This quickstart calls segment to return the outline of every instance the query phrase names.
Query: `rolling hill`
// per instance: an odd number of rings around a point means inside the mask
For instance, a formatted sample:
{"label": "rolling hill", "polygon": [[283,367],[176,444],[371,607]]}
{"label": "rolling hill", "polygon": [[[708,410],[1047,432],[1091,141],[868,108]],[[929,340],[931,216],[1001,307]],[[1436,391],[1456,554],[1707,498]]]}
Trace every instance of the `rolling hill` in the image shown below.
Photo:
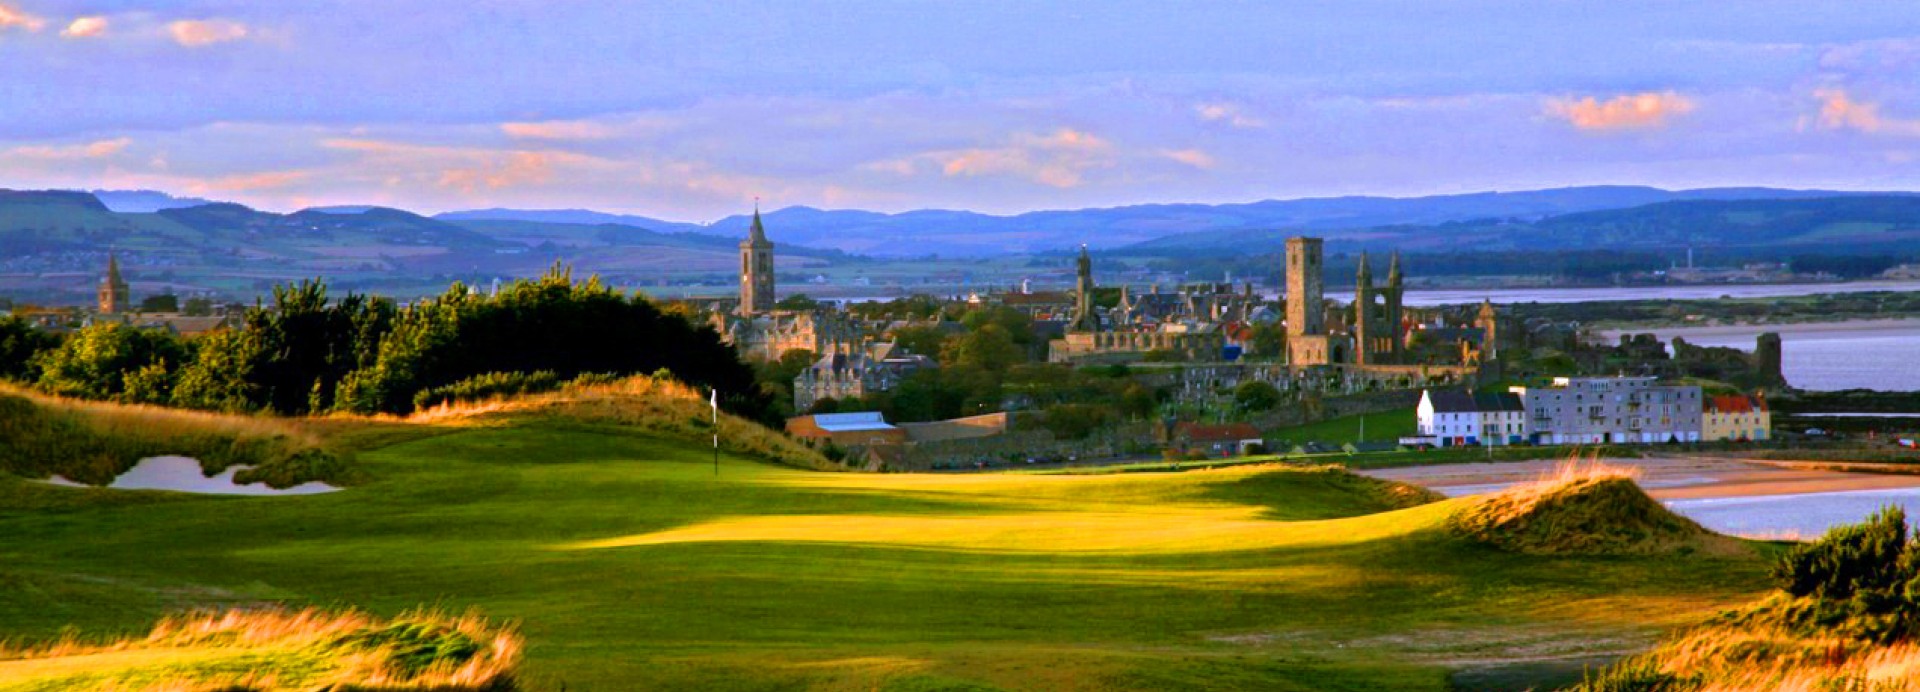
{"label": "rolling hill", "polygon": [[[1315,231],[1332,245],[1353,248],[1395,248],[1408,251],[1455,251],[1466,246],[1478,251],[1629,250],[1671,250],[1693,246],[1732,250],[1774,250],[1782,253],[1889,252],[1920,249],[1920,197],[1888,194],[1781,199],[1675,200],[1625,208],[1570,213],[1536,219],[1490,218],[1425,225],[1399,225]],[[1301,233],[1300,228],[1253,231],[1213,231],[1165,237],[1128,246],[1123,253],[1146,256],[1220,256],[1281,251],[1286,237]]]}

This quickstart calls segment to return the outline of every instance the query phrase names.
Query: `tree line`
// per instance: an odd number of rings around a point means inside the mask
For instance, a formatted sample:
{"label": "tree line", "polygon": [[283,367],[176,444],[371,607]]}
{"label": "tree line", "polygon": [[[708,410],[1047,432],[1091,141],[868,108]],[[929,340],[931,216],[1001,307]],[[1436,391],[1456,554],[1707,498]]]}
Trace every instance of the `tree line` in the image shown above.
{"label": "tree line", "polygon": [[424,393],[483,390],[506,374],[517,373],[564,381],[586,376],[667,373],[690,385],[718,389],[724,409],[745,417],[766,420],[773,414],[770,397],[755,382],[754,373],[712,328],[662,310],[643,296],[621,294],[592,278],[575,282],[570,271],[558,266],[539,279],[518,281],[489,296],[456,281],[443,293],[401,308],[389,299],[353,293],[330,299],[326,283],[318,279],[274,287],[271,304],[248,308],[241,327],[184,339],[166,331],[109,323],[94,324],[63,335],[44,332],[17,318],[0,319],[0,376],[64,396],[223,411],[266,411],[288,416],[334,412],[408,414]]}

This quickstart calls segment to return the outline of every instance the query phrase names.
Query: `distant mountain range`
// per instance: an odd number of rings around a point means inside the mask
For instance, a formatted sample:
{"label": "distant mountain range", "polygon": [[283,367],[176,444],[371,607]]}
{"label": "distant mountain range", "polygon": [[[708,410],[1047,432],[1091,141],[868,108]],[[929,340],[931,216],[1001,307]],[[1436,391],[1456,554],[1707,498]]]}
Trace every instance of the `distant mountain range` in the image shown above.
{"label": "distant mountain range", "polygon": [[[1252,234],[1285,236],[1308,232],[1340,238],[1344,231],[1399,226],[1426,226],[1474,220],[1529,222],[1561,215],[1683,201],[1793,200],[1838,197],[1911,196],[1904,192],[1849,192],[1742,187],[1672,191],[1640,186],[1592,186],[1516,192],[1493,192],[1408,198],[1366,196],[1265,201],[1240,204],[1158,204],[1096,209],[1040,211],[1003,217],[966,211],[922,210],[890,214],[867,211],[788,207],[762,215],[775,243],[792,243],[878,257],[969,256],[1060,251],[1086,244],[1094,248],[1186,248],[1217,243],[1230,246]],[[748,225],[748,216],[729,216],[706,226],[582,210],[532,210],[490,209],[439,214],[441,220],[517,220],[550,223],[618,223],[664,232],[702,233],[738,237]]]}

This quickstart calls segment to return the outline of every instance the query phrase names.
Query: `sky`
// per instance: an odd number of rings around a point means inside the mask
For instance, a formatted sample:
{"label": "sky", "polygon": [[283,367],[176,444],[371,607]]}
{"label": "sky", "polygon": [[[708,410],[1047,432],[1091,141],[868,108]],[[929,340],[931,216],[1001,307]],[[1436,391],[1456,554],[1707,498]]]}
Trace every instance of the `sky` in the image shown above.
{"label": "sky", "polygon": [[452,0],[256,1],[0,0],[0,188],[156,189],[286,211],[314,205],[376,204],[429,212],[477,208],[586,208],[702,223],[761,204],[898,211],[938,207],[998,213],[1165,202],[1229,202],[1356,194],[1403,196],[1596,184],[1642,184],[1673,188],[1745,185],[1840,189],[1920,189],[1920,15],[1909,3],[1707,2],[1001,2]]}

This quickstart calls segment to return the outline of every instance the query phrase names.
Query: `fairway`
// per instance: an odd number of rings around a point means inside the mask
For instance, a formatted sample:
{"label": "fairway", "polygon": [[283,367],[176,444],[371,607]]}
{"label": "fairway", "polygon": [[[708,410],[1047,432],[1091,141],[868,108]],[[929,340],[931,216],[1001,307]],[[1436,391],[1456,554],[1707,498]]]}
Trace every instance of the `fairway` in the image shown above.
{"label": "fairway", "polygon": [[72,625],[90,634],[143,632],[159,615],[191,607],[264,603],[359,607],[389,617],[423,604],[517,623],[526,643],[523,683],[538,690],[689,689],[1445,689],[1450,669],[1643,647],[1663,631],[1750,598],[1766,585],[1760,557],[1525,557],[1466,542],[1443,528],[1457,500],[1400,509],[1409,494],[1344,472],[1264,466],[1170,474],[933,476],[812,472],[725,455],[716,475],[705,447],[613,429],[528,420],[513,426],[440,429],[358,454],[368,483],[321,496],[240,498],[65,488],[0,477],[0,637],[46,641]]}

